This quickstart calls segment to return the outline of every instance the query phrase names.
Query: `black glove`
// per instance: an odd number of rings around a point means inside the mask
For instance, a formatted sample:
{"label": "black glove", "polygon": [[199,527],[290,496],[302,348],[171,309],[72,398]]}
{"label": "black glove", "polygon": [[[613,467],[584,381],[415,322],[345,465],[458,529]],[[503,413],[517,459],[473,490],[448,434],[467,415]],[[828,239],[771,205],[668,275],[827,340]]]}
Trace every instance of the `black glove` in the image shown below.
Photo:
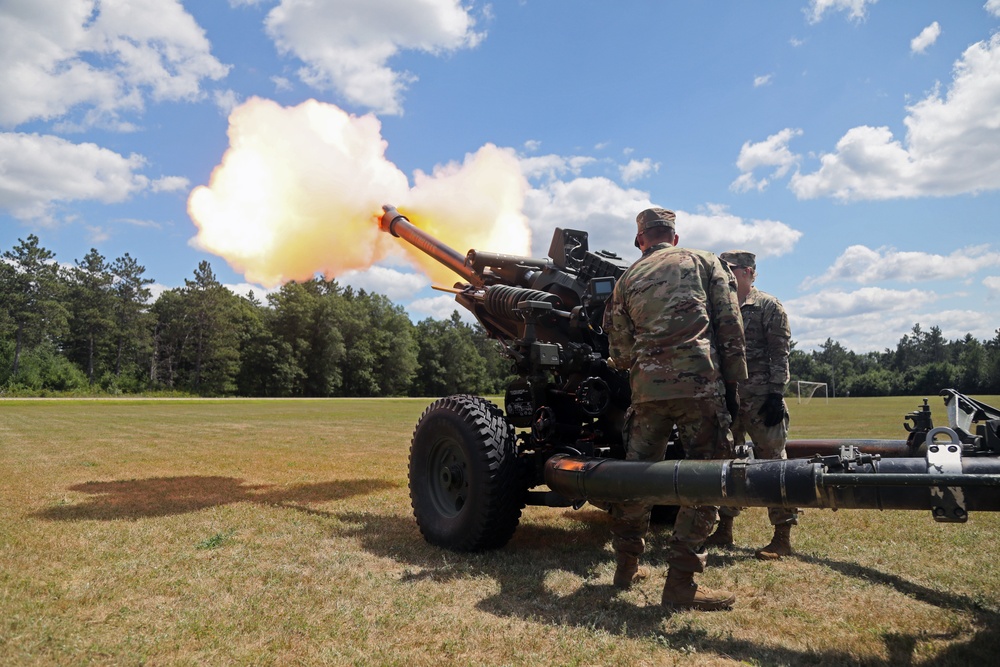
{"label": "black glove", "polygon": [[765,427],[771,427],[776,425],[782,421],[787,414],[782,394],[778,393],[770,393],[766,398],[758,414],[763,415],[763,423]]}
{"label": "black glove", "polygon": [[726,406],[734,422],[736,420],[740,410],[740,400],[738,390],[738,384],[727,382],[725,385],[725,396]]}

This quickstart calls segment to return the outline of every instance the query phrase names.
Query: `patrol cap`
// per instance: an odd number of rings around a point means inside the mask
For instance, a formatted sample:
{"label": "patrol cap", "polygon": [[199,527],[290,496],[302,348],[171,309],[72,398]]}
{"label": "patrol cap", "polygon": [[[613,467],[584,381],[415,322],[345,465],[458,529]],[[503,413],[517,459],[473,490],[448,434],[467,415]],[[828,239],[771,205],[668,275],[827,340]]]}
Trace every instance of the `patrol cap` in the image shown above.
{"label": "patrol cap", "polygon": [[637,215],[637,233],[642,233],[651,228],[656,227],[668,227],[675,230],[675,212],[661,208],[650,208],[644,210]]}
{"label": "patrol cap", "polygon": [[722,261],[734,268],[751,268],[755,269],[755,254],[745,250],[734,250],[721,253],[719,256]]}

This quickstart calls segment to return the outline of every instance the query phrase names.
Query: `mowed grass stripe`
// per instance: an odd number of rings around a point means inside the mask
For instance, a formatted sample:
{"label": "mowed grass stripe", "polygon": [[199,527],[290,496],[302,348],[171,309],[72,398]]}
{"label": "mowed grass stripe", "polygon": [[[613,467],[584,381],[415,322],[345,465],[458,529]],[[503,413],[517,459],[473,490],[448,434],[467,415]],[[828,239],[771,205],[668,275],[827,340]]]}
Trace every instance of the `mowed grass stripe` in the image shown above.
{"label": "mowed grass stripe", "polygon": [[[160,664],[509,665],[816,664],[989,664],[998,650],[1000,574],[992,561],[999,517],[981,512],[964,525],[935,524],[928,512],[808,511],[792,536],[799,555],[777,563],[758,563],[751,554],[770,537],[763,509],[749,509],[736,521],[737,550],[712,553],[705,583],[730,587],[740,596],[734,611],[721,613],[665,613],[658,605],[667,530],[653,530],[647,554],[655,576],[625,594],[610,587],[613,563],[605,514],[588,506],[581,510],[530,508],[507,548],[484,554],[456,554],[431,547],[421,540],[409,508],[406,474],[409,440],[416,420],[431,399],[0,401],[0,655],[4,664]],[[791,401],[792,437],[904,438],[903,415],[919,407],[920,398]],[[947,421],[939,397],[929,397],[938,426]],[[997,406],[999,397],[976,397]]]}

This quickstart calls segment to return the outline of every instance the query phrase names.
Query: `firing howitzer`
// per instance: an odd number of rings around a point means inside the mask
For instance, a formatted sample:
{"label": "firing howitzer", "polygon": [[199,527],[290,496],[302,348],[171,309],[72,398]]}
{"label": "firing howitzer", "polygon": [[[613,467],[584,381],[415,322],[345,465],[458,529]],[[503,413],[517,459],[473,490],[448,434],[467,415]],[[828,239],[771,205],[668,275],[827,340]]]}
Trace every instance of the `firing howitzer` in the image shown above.
{"label": "firing howitzer", "polygon": [[585,343],[606,351],[607,340],[599,326],[605,302],[610,296],[614,283],[629,265],[623,259],[607,251],[591,252],[588,247],[588,234],[582,231],[557,228],[554,233],[547,260],[471,249],[464,256],[415,226],[392,206],[383,206],[385,212],[379,221],[381,230],[406,241],[461,276],[466,281],[446,290],[455,293],[457,302],[470,311],[490,334],[502,341],[515,341],[533,333],[534,340],[557,344]]}
{"label": "firing howitzer", "polygon": [[[391,206],[385,206],[379,228],[415,246],[466,279],[445,290],[455,294],[456,301],[471,312],[491,337],[499,341],[506,355],[514,361],[512,371],[520,378],[509,385],[505,397],[506,418],[515,428],[532,428],[532,450],[543,444],[571,445],[571,451],[600,454],[600,447],[588,445],[579,450],[577,441],[582,437],[589,443],[596,443],[593,427],[603,433],[609,425],[605,416],[619,423],[630,403],[630,392],[626,375],[608,367],[608,339],[601,326],[605,306],[616,281],[629,265],[621,257],[607,251],[591,252],[588,246],[588,234],[584,231],[555,228],[547,260],[471,249],[464,257],[418,228]],[[615,427],[607,445],[621,447],[621,438]]]}
{"label": "firing howitzer", "polygon": [[420,530],[431,543],[459,550],[475,550],[502,546],[514,533],[524,505],[570,506],[573,502],[557,494],[533,489],[544,484],[542,471],[545,461],[556,453],[623,458],[622,428],[631,395],[626,374],[608,366],[608,339],[601,326],[606,302],[629,263],[611,252],[590,250],[586,231],[556,228],[545,259],[470,250],[464,256],[420,229],[391,206],[384,206],[379,229],[409,243],[455,272],[462,280],[446,290],[455,294],[456,301],[470,311],[511,360],[514,378],[506,388],[503,410],[482,397],[466,395],[449,396],[431,404],[417,423],[411,446],[409,478],[412,505]]}
{"label": "firing howitzer", "polygon": [[679,447],[668,446],[668,460],[657,462],[625,462],[622,429],[631,398],[626,375],[608,365],[608,341],[601,327],[605,304],[628,264],[614,253],[589,251],[587,232],[556,228],[546,260],[471,250],[464,256],[421,230],[391,206],[384,206],[379,228],[417,247],[464,279],[448,289],[510,356],[515,377],[506,390],[503,410],[484,398],[464,394],[438,399],[426,409],[416,425],[411,444],[409,474],[411,502],[419,528],[428,542],[457,550],[478,550],[502,547],[514,533],[525,505],[570,506],[636,501],[658,506],[703,505],[814,507],[864,509],[930,509],[937,521],[962,522],[970,511],[1000,511],[1000,411],[949,389],[944,392],[950,426],[935,429],[926,399],[922,408],[906,416],[907,440],[791,440],[786,446],[790,460],[679,461]]}

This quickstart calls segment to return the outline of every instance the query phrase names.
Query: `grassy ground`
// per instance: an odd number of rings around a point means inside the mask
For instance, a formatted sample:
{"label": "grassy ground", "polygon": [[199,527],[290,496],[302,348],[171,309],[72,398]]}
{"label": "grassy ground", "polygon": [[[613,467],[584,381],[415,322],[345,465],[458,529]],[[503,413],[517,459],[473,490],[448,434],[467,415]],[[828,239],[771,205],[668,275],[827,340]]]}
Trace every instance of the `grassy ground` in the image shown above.
{"label": "grassy ground", "polygon": [[[992,664],[1000,650],[1000,580],[994,552],[1000,516],[974,513],[966,525],[935,524],[928,512],[808,511],[792,536],[798,555],[774,564],[757,562],[752,552],[770,537],[763,509],[748,509],[736,523],[737,550],[713,552],[703,582],[730,587],[739,597],[733,611],[668,613],[659,606],[666,529],[651,534],[649,557],[655,576],[628,593],[611,587],[613,567],[606,515],[589,507],[579,510],[527,508],[520,528],[504,550],[465,556],[431,547],[421,539],[411,515],[406,485],[407,448],[413,426],[428,400],[345,400],[202,400],[0,401],[0,664],[81,664],[580,665],[799,664],[942,665]],[[919,407],[919,398],[792,402],[793,437],[903,438],[903,414]],[[939,398],[930,401],[939,425],[946,420]]]}

